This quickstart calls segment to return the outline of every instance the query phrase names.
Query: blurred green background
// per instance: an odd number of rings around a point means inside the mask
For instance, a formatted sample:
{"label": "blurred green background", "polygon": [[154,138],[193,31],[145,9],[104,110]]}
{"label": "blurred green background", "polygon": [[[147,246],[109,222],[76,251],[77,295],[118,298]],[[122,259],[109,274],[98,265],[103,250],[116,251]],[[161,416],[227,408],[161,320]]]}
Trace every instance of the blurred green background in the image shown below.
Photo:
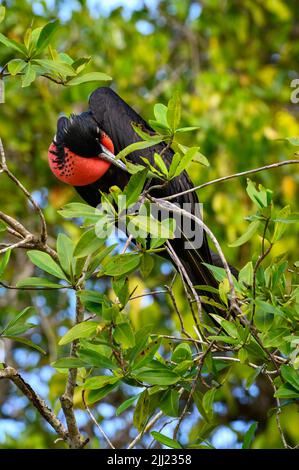
{"label": "blurred green background", "polygon": [[[6,19],[1,25],[1,32],[13,39],[19,40],[30,25],[37,27],[54,18],[61,18],[61,27],[56,35],[55,46],[73,57],[93,56],[89,71],[103,71],[113,77],[112,87],[146,119],[151,118],[153,105],[158,101],[166,104],[175,89],[181,90],[183,112],[182,125],[201,127],[191,137],[210,161],[210,168],[193,164],[189,172],[194,183],[198,184],[225,175],[292,158],[294,147],[279,139],[299,135],[298,115],[299,105],[291,102],[291,81],[298,77],[299,31],[299,13],[297,0],[191,1],[183,0],[115,1],[8,1],[0,2],[7,7]],[[73,237],[79,237],[79,228],[56,212],[65,203],[79,199],[72,189],[55,180],[47,165],[47,150],[55,132],[58,114],[84,111],[94,84],[63,88],[40,77],[31,87],[22,89],[18,78],[11,78],[5,82],[5,103],[0,105],[0,130],[10,167],[31,191],[44,210],[51,240],[62,230]],[[38,314],[32,319],[39,325],[31,337],[50,353],[47,357],[15,344],[6,345],[7,357],[54,407],[63,387],[64,376],[56,373],[48,364],[57,357],[57,337],[66,332],[74,299],[66,294],[49,293],[38,295],[0,289],[0,323],[4,315],[13,315],[26,305],[34,305]],[[222,390],[223,398],[215,411],[219,418],[216,428],[211,431],[211,441],[215,447],[238,447],[240,438],[253,420],[258,420],[260,424],[254,447],[277,447],[281,446],[273,415],[267,413],[274,405],[267,384],[262,381],[247,391],[241,386],[248,373],[245,366],[235,366],[235,381]],[[199,194],[204,206],[204,218],[218,238],[229,261],[240,269],[258,249],[258,238],[235,250],[228,247],[249,225],[244,219],[253,208],[245,192],[245,177],[203,189]],[[54,444],[53,432],[43,423],[23,397],[17,395],[11,384],[1,381],[0,386],[0,447],[55,448],[61,444]],[[296,165],[256,174],[253,179],[274,191],[274,204],[280,207],[290,204],[294,211],[298,205],[298,171]],[[116,419],[114,410],[129,393],[125,388],[110,396],[108,402],[97,405],[97,412],[105,429],[119,446],[124,445],[131,430],[132,412]],[[150,316],[160,333],[172,332],[176,326],[171,307],[164,297],[135,302],[131,315],[136,325],[142,325]],[[3,176],[1,180],[1,209],[17,218],[33,230],[38,228],[38,221],[13,185]],[[290,260],[298,259],[298,235],[292,225],[272,251],[273,259],[287,252]],[[12,284],[32,273],[33,268],[22,250],[15,250],[7,281]],[[171,274],[171,266],[157,261],[154,273],[145,286],[139,278],[137,293],[164,285]],[[282,418],[290,441],[299,442],[299,428],[294,425],[294,408],[288,407]],[[184,424],[183,432],[194,437],[202,423],[195,409]],[[91,425],[85,413],[79,410],[77,414],[81,427],[87,431]],[[0,65],[4,64],[15,56],[0,45]],[[185,300],[183,294],[178,292],[179,302],[183,307]],[[110,289],[102,284],[99,289]]]}

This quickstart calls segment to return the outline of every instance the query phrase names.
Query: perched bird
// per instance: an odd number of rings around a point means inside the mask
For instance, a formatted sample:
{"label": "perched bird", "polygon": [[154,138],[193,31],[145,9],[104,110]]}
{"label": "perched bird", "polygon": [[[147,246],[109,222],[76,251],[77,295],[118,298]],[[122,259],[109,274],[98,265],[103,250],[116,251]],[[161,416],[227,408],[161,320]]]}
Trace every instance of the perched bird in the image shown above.
{"label": "perched bird", "polygon": [[[111,153],[117,154],[130,144],[142,140],[132,127],[132,123],[139,125],[145,131],[152,133],[153,131],[143,118],[139,115],[111,89],[106,87],[101,87],[94,91],[89,100],[89,110],[78,115],[72,115],[70,119],[62,117],[58,120],[57,131],[48,153],[50,168],[57,178],[66,183],[72,185],[83,199],[92,206],[97,206],[101,200],[100,190],[107,193],[110,187],[117,186],[123,189],[129,181],[130,175],[120,163],[116,166],[107,160],[105,153],[107,148]],[[187,273],[193,285],[206,285],[216,287],[218,284],[210,270],[202,264],[203,262],[221,266],[221,262],[218,256],[210,250],[205,233],[200,248],[194,249],[185,247],[186,237],[182,237],[176,238],[170,241],[175,252]],[[154,166],[154,153],[162,153],[165,164],[169,168],[174,152],[162,142],[146,149],[135,151],[127,156],[127,160],[135,164],[145,165],[141,157],[147,158]],[[185,171],[159,189],[153,190],[152,195],[161,198],[183,192],[194,187],[188,175]],[[192,214],[198,201],[196,193],[192,192],[180,196],[171,202],[181,205],[188,202]],[[162,182],[153,179],[152,185]],[[165,251],[165,257],[169,257]]]}

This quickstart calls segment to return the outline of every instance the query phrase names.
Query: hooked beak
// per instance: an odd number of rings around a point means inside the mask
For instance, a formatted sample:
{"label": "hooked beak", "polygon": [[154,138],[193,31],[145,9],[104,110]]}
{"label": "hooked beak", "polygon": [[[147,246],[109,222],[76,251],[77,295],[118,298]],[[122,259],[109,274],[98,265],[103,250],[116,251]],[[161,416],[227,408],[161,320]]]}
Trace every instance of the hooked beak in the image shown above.
{"label": "hooked beak", "polygon": [[128,172],[128,169],[126,167],[126,166],[121,160],[117,159],[116,158],[114,154],[108,150],[105,146],[101,144],[101,147],[102,151],[100,155],[101,159],[108,162],[127,172]]}

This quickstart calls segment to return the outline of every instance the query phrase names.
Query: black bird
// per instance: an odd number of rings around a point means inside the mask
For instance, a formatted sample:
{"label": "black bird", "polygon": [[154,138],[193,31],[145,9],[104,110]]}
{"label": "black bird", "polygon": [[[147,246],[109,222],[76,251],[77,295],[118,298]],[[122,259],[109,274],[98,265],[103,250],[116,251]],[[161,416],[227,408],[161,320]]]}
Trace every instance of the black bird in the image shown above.
{"label": "black bird", "polygon": [[[129,145],[142,139],[138,135],[132,127],[132,123],[139,125],[146,132],[153,133],[152,128],[124,101],[113,91],[105,86],[94,90],[89,100],[89,110],[77,116],[73,115],[70,119],[63,117],[58,120],[56,135],[49,149],[49,164],[54,174],[61,180],[73,186],[84,200],[92,206],[96,206],[102,201],[99,189],[103,192],[108,192],[110,187],[115,185],[123,189],[129,181],[130,175],[123,169],[111,164],[104,159],[105,147],[111,152],[116,154]],[[221,261],[218,256],[210,250],[206,235],[203,234],[202,245],[196,249],[185,248],[186,238],[182,237],[171,240],[172,247],[186,270],[193,285],[206,285],[218,288],[218,284],[210,270],[201,263],[206,263],[222,266]],[[166,167],[170,166],[174,152],[162,142],[146,149],[135,151],[127,156],[127,160],[137,164],[146,165],[140,157],[146,157],[154,167],[154,152],[162,154]],[[161,189],[153,190],[152,195],[161,198],[176,194],[194,187],[185,170]],[[181,196],[172,201],[180,205],[186,203],[190,204],[190,210],[193,214],[198,200],[195,191]],[[152,185],[162,182],[153,179]],[[169,257],[165,252],[165,257]]]}

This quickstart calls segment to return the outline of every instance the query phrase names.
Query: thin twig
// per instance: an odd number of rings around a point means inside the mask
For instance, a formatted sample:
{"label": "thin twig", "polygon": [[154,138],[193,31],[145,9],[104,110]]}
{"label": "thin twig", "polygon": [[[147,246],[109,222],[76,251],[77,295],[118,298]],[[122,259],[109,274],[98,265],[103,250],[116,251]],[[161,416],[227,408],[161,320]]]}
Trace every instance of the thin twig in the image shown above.
{"label": "thin twig", "polygon": [[84,407],[91,419],[98,429],[103,436],[106,441],[111,449],[115,449],[114,445],[112,443],[107,435],[101,426],[97,421],[93,415],[90,409],[86,403],[85,398],[85,394],[83,389],[82,394],[82,399]]}
{"label": "thin twig", "polygon": [[265,165],[265,166],[246,171],[229,175],[227,176],[221,177],[202,184],[181,192],[171,195],[167,197],[163,198],[163,200],[169,200],[174,199],[178,197],[201,189],[210,185],[218,183],[232,179],[252,174],[266,170],[276,168],[287,165],[295,164],[299,164],[299,159],[293,159],[291,160],[287,160],[282,162],[278,162],[273,164]]}

